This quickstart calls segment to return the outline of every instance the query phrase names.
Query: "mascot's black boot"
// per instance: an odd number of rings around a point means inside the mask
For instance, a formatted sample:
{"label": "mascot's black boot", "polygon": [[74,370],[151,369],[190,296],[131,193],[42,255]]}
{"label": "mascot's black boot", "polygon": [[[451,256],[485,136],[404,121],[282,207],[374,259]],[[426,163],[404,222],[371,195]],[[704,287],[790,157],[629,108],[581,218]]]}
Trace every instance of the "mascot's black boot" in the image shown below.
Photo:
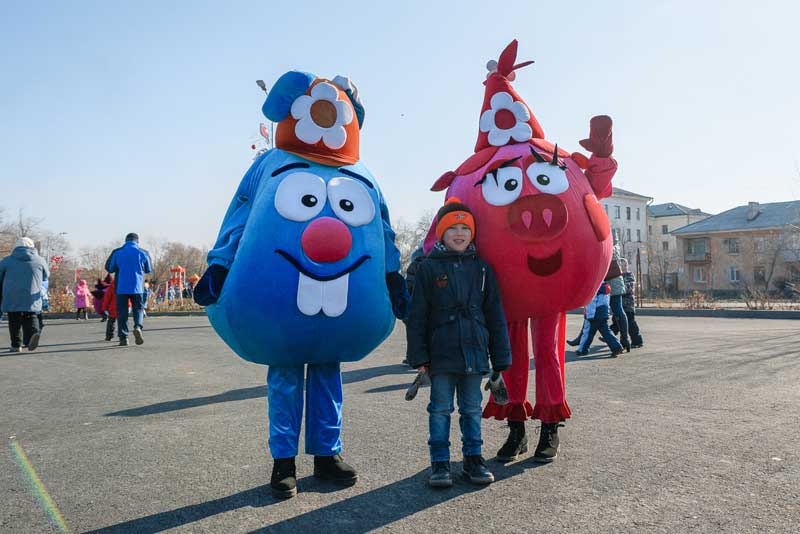
{"label": "mascot's black boot", "polygon": [[287,499],[296,495],[296,475],[295,456],[289,458],[275,459],[270,484],[273,497],[283,499]]}
{"label": "mascot's black boot", "polygon": [[314,456],[314,476],[320,479],[331,481],[339,485],[350,486],[357,482],[357,475],[355,469],[346,463],[339,454],[332,456]]}
{"label": "mascot's black boot", "polygon": [[519,455],[528,452],[528,442],[525,430],[524,422],[518,421],[509,421],[510,432],[509,436],[504,444],[498,452],[496,458],[497,461],[506,462],[515,460]]}
{"label": "mascot's black boot", "polygon": [[564,426],[557,423],[542,423],[540,431],[539,441],[532,460],[538,463],[551,463],[557,456],[559,443],[558,432],[558,426]]}

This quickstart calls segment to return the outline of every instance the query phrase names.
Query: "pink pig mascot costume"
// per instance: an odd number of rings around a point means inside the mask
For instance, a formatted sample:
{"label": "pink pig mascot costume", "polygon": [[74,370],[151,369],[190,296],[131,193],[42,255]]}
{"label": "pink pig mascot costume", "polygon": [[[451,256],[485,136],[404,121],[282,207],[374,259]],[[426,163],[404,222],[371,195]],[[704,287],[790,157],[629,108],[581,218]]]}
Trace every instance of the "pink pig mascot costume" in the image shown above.
{"label": "pink pig mascot costume", "polygon": [[[477,224],[476,245],[480,254],[497,272],[512,346],[512,367],[503,374],[509,391],[510,403],[500,406],[491,397],[482,416],[509,420],[510,435],[496,457],[507,462],[528,451],[524,422],[529,418],[541,420],[542,426],[534,460],[550,463],[557,455],[559,423],[572,416],[565,395],[564,361],[565,351],[565,311],[585,305],[592,299],[607,271],[612,252],[612,240],[608,218],[598,199],[611,195],[611,180],[618,166],[612,154],[611,118],[604,116],[592,117],[589,138],[579,142],[592,156],[566,152],[549,142],[531,109],[513,89],[514,71],[533,62],[516,63],[517,47],[516,39],[504,49],[497,62],[490,60],[475,152],[454,171],[445,172],[432,187],[433,192],[447,189],[446,197],[457,196],[472,210]],[[528,402],[529,352],[529,331],[535,365],[535,405]],[[426,251],[433,245],[435,221],[426,241]]]}

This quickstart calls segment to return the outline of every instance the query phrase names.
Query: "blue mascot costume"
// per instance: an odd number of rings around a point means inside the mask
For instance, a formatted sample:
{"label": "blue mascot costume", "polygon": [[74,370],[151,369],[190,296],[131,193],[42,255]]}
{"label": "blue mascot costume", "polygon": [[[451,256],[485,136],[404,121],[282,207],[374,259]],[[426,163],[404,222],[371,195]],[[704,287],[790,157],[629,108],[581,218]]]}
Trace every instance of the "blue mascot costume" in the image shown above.
{"label": "blue mascot costume", "polygon": [[404,317],[408,299],[386,205],[375,178],[359,160],[359,135],[365,114],[354,85],[348,78],[321,79],[307,73],[292,71],[281,76],[269,93],[262,109],[267,118],[277,123],[274,148],[261,155],[246,173],[225,215],[216,244],[208,255],[209,267],[195,288],[195,301],[204,306],[215,331],[243,359],[268,366],[269,444],[274,461],[271,485],[274,496],[286,499],[296,494],[295,462],[305,400],[306,416],[305,453],[314,455],[314,476],[347,486],[357,482],[356,471],[340,458],[343,395],[340,362],[361,360],[391,334],[396,317]]}

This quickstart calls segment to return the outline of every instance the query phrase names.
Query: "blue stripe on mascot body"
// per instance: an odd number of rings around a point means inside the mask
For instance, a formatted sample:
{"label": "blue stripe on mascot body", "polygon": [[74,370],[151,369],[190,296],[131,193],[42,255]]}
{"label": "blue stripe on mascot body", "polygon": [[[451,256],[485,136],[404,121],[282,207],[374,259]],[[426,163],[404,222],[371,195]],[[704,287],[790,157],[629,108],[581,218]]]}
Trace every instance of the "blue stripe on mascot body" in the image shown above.
{"label": "blue stripe on mascot body", "polygon": [[211,324],[223,340],[243,359],[260,364],[286,366],[360,360],[387,338],[395,323],[385,281],[387,266],[382,197],[376,180],[361,162],[341,167],[324,166],[278,149],[272,149],[259,158],[246,174],[226,217],[236,217],[235,211],[249,208],[235,255],[218,301],[206,308]]}

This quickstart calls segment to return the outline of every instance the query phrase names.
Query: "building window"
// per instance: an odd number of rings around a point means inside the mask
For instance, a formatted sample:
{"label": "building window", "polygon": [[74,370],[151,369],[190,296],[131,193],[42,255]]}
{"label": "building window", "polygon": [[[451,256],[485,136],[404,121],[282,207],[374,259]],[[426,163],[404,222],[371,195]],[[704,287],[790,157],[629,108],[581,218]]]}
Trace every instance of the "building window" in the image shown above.
{"label": "building window", "polygon": [[766,248],[766,239],[762,237],[758,237],[754,238],[754,244],[755,252],[759,254],[763,254],[765,252]]}
{"label": "building window", "polygon": [[693,267],[693,281],[697,283],[706,283],[706,275],[705,268],[701,267]]}
{"label": "building window", "polygon": [[642,230],[638,229],[636,231],[637,238],[637,242],[641,242],[641,231]]}
{"label": "building window", "polygon": [[614,206],[615,218],[616,219],[620,219],[621,217],[621,213],[620,206]]}
{"label": "building window", "polygon": [[667,241],[663,241],[662,244],[662,250],[664,251],[668,251],[669,249],[669,242]]}
{"label": "building window", "polygon": [[766,274],[764,266],[755,266],[754,268],[753,281],[759,283],[757,282],[764,283],[766,280]]}
{"label": "building window", "polygon": [[636,211],[636,219],[637,221],[641,220],[640,215],[640,208],[637,208]]}
{"label": "building window", "polygon": [[724,244],[727,248],[728,254],[739,254],[739,244],[738,239],[725,239]]}
{"label": "building window", "polygon": [[652,225],[648,225],[648,235],[652,235]]}
{"label": "building window", "polygon": [[626,241],[629,242],[631,241],[631,230],[632,229],[628,228],[626,230]]}
{"label": "building window", "polygon": [[729,281],[733,283],[739,282],[740,280],[738,267],[734,265],[729,266]]}
{"label": "building window", "polygon": [[668,226],[666,225],[662,225],[661,231],[662,229],[662,235],[665,235],[669,233]]}
{"label": "building window", "polygon": [[689,255],[704,255],[708,253],[706,239],[692,239],[687,241],[687,251]]}
{"label": "building window", "polygon": [[631,220],[631,209],[630,207],[626,207],[626,218],[627,220]]}

